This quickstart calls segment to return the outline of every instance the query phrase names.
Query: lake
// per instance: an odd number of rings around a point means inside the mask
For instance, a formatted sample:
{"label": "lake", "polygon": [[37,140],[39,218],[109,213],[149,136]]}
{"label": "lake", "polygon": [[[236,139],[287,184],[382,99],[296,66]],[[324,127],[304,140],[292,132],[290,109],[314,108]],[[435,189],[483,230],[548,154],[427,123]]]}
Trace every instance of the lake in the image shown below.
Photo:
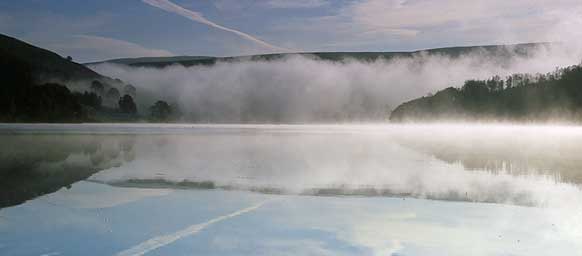
{"label": "lake", "polygon": [[582,127],[573,126],[478,124],[438,124],[246,125],[129,124],[0,124],[0,255],[395,255],[582,255]]}

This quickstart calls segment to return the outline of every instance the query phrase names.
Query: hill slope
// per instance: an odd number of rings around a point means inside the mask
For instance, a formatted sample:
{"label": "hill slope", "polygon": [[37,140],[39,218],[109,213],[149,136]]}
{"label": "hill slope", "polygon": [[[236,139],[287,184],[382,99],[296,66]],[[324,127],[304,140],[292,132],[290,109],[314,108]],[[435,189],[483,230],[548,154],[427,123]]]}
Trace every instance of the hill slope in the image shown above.
{"label": "hill slope", "polygon": [[84,66],[66,59],[53,52],[40,48],[34,46],[14,38],[0,34],[0,57],[6,60],[17,61],[29,67],[34,74],[36,79],[45,80],[49,79],[70,80],[93,79],[99,79],[104,77]]}
{"label": "hill slope", "polygon": [[[102,100],[109,100],[112,105],[117,105],[117,101],[121,96],[119,92],[124,87],[123,81],[103,76],[82,65],[62,57],[55,53],[34,46],[14,38],[0,34],[0,122],[77,122],[94,121],[88,113],[100,110]],[[96,83],[99,84],[101,91],[112,90],[117,93],[110,99],[102,96],[107,94],[97,94],[89,87]]]}
{"label": "hill slope", "polygon": [[565,122],[582,122],[582,66],[573,66],[560,69],[544,75],[516,74],[503,79],[496,77],[486,80],[469,80],[460,88],[448,88],[440,91],[431,96],[419,98],[399,105],[391,114],[390,120],[394,122],[421,121],[497,121],[538,122],[560,121]]}

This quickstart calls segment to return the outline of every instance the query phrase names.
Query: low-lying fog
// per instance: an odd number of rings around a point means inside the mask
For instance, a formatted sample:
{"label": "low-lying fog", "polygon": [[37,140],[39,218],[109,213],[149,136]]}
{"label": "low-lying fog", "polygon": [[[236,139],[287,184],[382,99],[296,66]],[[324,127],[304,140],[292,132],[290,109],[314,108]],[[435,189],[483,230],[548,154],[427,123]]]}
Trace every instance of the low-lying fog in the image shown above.
{"label": "low-lying fog", "polygon": [[540,45],[526,55],[498,56],[479,51],[456,58],[439,55],[418,54],[411,58],[380,59],[369,62],[346,60],[342,62],[331,62],[296,55],[273,61],[220,62],[213,66],[198,66],[186,67],[175,65],[160,69],[106,64],[91,66],[99,73],[123,80],[138,87],[138,102],[143,112],[158,98],[178,105],[189,120],[212,122],[297,122],[359,120],[377,120],[386,119],[392,109],[403,102],[452,86],[459,87],[467,79],[485,79],[497,75],[502,77],[515,73],[545,73],[553,71],[558,67],[579,64],[582,59],[582,50],[563,44]]}

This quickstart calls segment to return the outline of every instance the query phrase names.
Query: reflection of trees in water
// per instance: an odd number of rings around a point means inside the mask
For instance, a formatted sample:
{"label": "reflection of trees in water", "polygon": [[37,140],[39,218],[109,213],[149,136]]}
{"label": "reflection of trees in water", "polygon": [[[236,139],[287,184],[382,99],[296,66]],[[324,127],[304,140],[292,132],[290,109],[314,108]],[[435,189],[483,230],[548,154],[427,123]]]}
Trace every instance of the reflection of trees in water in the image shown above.
{"label": "reflection of trees in water", "polygon": [[440,136],[435,134],[429,138],[425,137],[401,137],[396,139],[401,145],[426,154],[431,155],[440,160],[453,164],[459,163],[467,170],[487,171],[494,174],[529,175],[546,175],[553,178],[557,181],[571,183],[582,184],[582,159],[579,154],[582,150],[582,137],[542,138],[512,138],[505,135],[491,135],[475,134],[468,136]]}
{"label": "reflection of trees in water", "polygon": [[32,198],[54,192],[63,187],[68,187],[73,183],[87,178],[98,171],[121,165],[125,162],[131,161],[136,157],[133,148],[136,139],[134,135],[43,135],[0,135],[0,141],[4,144],[0,148],[0,208],[19,204]]}

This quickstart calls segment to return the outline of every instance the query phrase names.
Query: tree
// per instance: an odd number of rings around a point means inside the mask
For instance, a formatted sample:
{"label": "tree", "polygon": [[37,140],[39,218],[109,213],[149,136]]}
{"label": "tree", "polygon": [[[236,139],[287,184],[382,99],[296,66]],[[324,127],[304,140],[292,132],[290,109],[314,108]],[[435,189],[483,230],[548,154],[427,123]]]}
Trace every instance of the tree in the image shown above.
{"label": "tree", "polygon": [[133,98],[129,95],[124,95],[119,101],[118,103],[119,109],[121,113],[131,114],[135,114],[137,113],[137,109],[136,105],[133,100]]}
{"label": "tree", "polygon": [[96,95],[100,96],[103,96],[105,91],[104,85],[100,82],[96,80],[94,80],[90,87],[92,93],[93,91]]}
{"label": "tree", "polygon": [[[390,118],[393,121],[426,121],[449,120],[488,120],[540,122],[561,121],[582,121],[582,66],[572,66],[544,74],[514,74],[508,77],[505,81],[497,76],[487,80],[468,80],[461,89],[451,88],[438,92],[432,97],[425,97],[413,100],[402,104],[393,111]],[[439,95],[446,95],[446,90],[450,90],[449,97],[439,97]]]}
{"label": "tree", "polygon": [[71,62],[73,61],[73,58],[71,56],[67,56],[66,59]]}
{"label": "tree", "polygon": [[89,92],[85,91],[84,93],[79,93],[81,92],[74,93],[75,96],[80,104],[87,106],[89,106],[95,109],[100,109],[101,107],[102,102],[102,98],[93,92]]}
{"label": "tree", "polygon": [[136,88],[132,85],[131,84],[127,84],[123,89],[123,93],[131,96],[134,97],[136,96]]}
{"label": "tree", "polygon": [[160,100],[150,107],[150,118],[155,121],[168,121],[173,113],[172,107],[166,102]]}
{"label": "tree", "polygon": [[120,97],[120,93],[118,89],[114,88],[110,88],[107,93],[106,96],[106,98],[113,100],[118,100]]}

